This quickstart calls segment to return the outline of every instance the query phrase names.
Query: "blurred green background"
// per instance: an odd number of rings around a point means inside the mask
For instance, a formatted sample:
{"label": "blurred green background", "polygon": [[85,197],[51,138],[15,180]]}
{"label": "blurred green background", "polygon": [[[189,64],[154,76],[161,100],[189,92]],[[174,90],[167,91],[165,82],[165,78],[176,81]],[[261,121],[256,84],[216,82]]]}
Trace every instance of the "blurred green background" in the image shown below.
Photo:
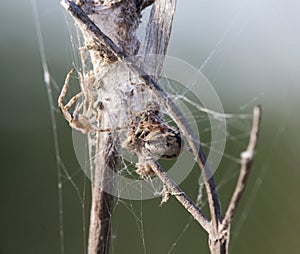
{"label": "blurred green background", "polygon": [[[203,1],[179,0],[177,7],[168,54],[186,61],[199,68],[215,48],[215,53],[202,70],[214,86],[227,112],[239,112],[242,107],[248,113],[254,104],[259,103],[263,105],[263,121],[259,144],[254,166],[245,194],[235,217],[232,229],[231,253],[299,253],[300,213],[299,185],[300,143],[299,131],[300,127],[299,107],[300,84],[300,4],[296,1],[270,0],[238,1]],[[55,155],[47,95],[44,82],[34,18],[30,1],[1,1],[0,16],[1,111],[0,126],[1,139],[0,216],[0,254],[27,253],[59,253],[59,230],[57,177]],[[160,199],[140,202],[119,201],[115,212],[113,236],[113,253],[144,253],[143,245],[148,253],[168,253],[173,243],[177,244],[171,253],[208,253],[206,233],[193,221],[183,234],[189,216],[177,202],[171,200],[162,208],[158,207]],[[47,59],[51,74],[60,87],[67,72],[72,67],[73,55],[64,11],[57,0],[37,0],[39,19],[41,24]],[[83,221],[81,211],[85,211],[88,218],[89,196],[88,190],[84,208],[70,182],[65,182],[63,192],[64,206],[65,254],[84,253],[82,225]],[[62,118],[57,114],[61,155],[67,168],[75,171],[79,169],[73,149],[70,129]],[[197,183],[194,172],[181,186],[194,197]],[[228,187],[220,188],[222,200],[226,203],[230,195],[230,188],[235,182],[226,174]],[[73,177],[77,185],[81,187],[84,180],[82,173]],[[143,219],[144,236],[143,237],[135,216]],[[217,177],[218,183],[223,181],[221,172]],[[235,176],[239,165],[234,164]],[[54,87],[54,98],[58,92]]]}

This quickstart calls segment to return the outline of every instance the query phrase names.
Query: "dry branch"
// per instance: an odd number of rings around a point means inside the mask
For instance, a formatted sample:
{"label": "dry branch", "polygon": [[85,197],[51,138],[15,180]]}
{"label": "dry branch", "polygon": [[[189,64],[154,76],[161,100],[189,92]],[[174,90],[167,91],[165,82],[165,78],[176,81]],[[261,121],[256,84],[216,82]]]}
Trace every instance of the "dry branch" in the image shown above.
{"label": "dry branch", "polygon": [[220,228],[221,232],[227,231],[230,226],[232,219],[238,204],[241,198],[246,186],[246,182],[248,178],[253,161],[254,156],[259,134],[260,129],[261,113],[261,106],[257,105],[253,110],[253,122],[248,145],[247,150],[241,153],[241,167],[239,177],[233,194],[231,200],[229,204],[223,221]]}

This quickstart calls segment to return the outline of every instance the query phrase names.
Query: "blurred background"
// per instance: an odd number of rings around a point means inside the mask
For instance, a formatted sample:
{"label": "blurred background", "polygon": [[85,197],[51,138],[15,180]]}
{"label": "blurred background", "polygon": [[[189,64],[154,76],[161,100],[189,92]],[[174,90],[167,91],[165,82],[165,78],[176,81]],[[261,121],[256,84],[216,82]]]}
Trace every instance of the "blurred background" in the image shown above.
{"label": "blurred background", "polygon": [[[245,194],[236,214],[232,228],[231,253],[299,253],[300,211],[299,187],[300,143],[299,131],[300,127],[299,107],[300,83],[300,1],[266,0],[238,1],[178,0],[177,9],[168,54],[186,61],[198,68],[210,57],[202,72],[213,85],[219,96],[226,112],[249,112],[257,102],[263,106],[262,129],[254,165]],[[60,253],[58,190],[55,154],[47,93],[43,80],[43,74],[31,1],[1,1],[0,15],[1,113],[0,123],[1,146],[0,209],[0,254],[27,253]],[[173,246],[171,253],[208,253],[206,235],[181,206],[172,199],[160,209],[158,199],[140,202],[118,201],[113,224],[113,253],[148,253],[168,253]],[[52,77],[60,88],[68,71],[72,67],[73,55],[68,27],[64,10],[56,0],[37,0],[38,13],[49,67]],[[83,221],[87,223],[89,203],[88,180],[84,180],[83,174],[74,177],[75,187],[87,184],[85,202],[79,200],[75,189],[70,182],[65,182],[63,190],[63,204],[65,238],[64,242],[66,254],[84,253]],[[80,169],[73,150],[71,130],[57,112],[60,153],[66,168],[76,170]],[[220,187],[220,195],[225,207],[236,178],[230,178],[230,171],[225,177],[227,187]],[[197,183],[193,174],[180,186],[195,198]],[[236,163],[232,167],[236,177],[239,167]],[[217,181],[222,183],[222,173],[216,175]],[[56,102],[58,90],[54,87],[54,98]],[[226,152],[233,153],[234,148],[228,147]],[[242,150],[243,146],[239,144],[238,149]],[[143,222],[141,231],[140,217]],[[238,153],[233,155],[238,159]]]}

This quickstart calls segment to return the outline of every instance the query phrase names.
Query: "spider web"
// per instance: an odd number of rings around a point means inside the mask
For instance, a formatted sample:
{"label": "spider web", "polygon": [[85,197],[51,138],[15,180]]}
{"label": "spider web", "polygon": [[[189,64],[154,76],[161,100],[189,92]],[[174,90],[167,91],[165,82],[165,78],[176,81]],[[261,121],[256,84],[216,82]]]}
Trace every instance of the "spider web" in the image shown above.
{"label": "spider web", "polygon": [[[239,154],[245,146],[248,138],[251,121],[251,117],[249,113],[249,108],[255,103],[255,98],[251,102],[240,107],[241,111],[235,114],[223,114],[207,108],[196,98],[189,88],[195,85],[197,80],[187,85],[189,86],[183,86],[174,80],[162,79],[161,82],[172,97],[174,101],[178,101],[186,105],[189,109],[189,113],[184,116],[188,119],[192,118],[196,119],[197,126],[200,126],[199,135],[201,138],[201,143],[207,153],[211,147],[211,132],[209,116],[220,119],[220,124],[226,118],[227,129],[226,132],[227,143],[225,152],[219,151],[223,156],[220,168],[226,168],[226,170],[218,170],[216,176],[218,183],[218,188],[222,201],[226,204],[231,196],[221,193],[231,193],[230,188],[233,184],[239,171]],[[68,213],[72,213],[65,204],[63,197],[72,191],[77,197],[77,201],[79,204],[79,218],[82,235],[82,249],[78,253],[86,253],[87,241],[89,202],[90,197],[89,188],[89,181],[80,166],[72,167],[65,165],[65,159],[63,153],[60,149],[61,144],[59,138],[56,117],[62,117],[58,115],[59,110],[54,102],[60,92],[60,88],[52,77],[48,69],[43,41],[40,31],[40,25],[37,16],[36,21],[40,46],[40,50],[44,71],[45,82],[48,92],[56,155],[58,178],[60,226],[61,253],[68,253],[71,248],[66,236],[70,233],[66,226],[68,222]],[[119,245],[124,246],[119,242],[122,237],[119,233],[122,222],[118,221],[118,216],[125,217],[119,213],[131,214],[137,230],[130,233],[138,238],[140,253],[153,253],[152,249],[147,241],[148,238],[145,233],[149,222],[144,222],[148,219],[149,213],[145,207],[148,201],[135,201],[118,198],[113,213],[113,220],[112,253],[121,253]],[[81,45],[79,32],[73,29],[73,22],[68,20],[67,24],[71,35],[71,40],[73,59],[73,65],[78,71],[82,71],[83,66],[89,66],[91,62],[85,58],[83,62],[78,49]],[[127,154],[124,160],[124,156],[120,158],[120,168],[119,173],[127,177],[138,178],[134,171],[136,160]],[[187,221],[179,231],[178,237],[169,241],[166,253],[176,253],[176,247],[187,232],[193,223],[192,218],[188,218]],[[199,191],[197,193],[198,185],[195,185],[194,190],[189,190],[191,193],[191,197],[196,197],[198,206],[205,208],[207,204],[205,194],[202,195],[201,183]],[[152,193],[158,196],[161,191],[161,187],[149,177],[145,179],[149,184]],[[204,63],[200,68],[201,69],[205,66],[214,55],[228,33],[233,24],[231,24],[228,30]],[[168,116],[167,112],[163,112],[165,120],[171,125],[175,125],[173,119]],[[164,168],[170,168],[174,162],[173,161],[167,162],[161,161]],[[83,153],[88,166],[91,159],[87,153]],[[164,208],[158,208],[159,200],[149,202],[158,205],[153,213]],[[72,87],[71,94],[76,94],[76,90]],[[123,139],[124,132],[120,132],[120,138]],[[191,181],[189,176],[184,183]],[[142,198],[143,191],[141,187],[140,194]],[[119,189],[118,192],[123,192],[123,189]],[[173,208],[175,203],[170,202]],[[216,140],[213,142],[221,142],[221,140]],[[188,153],[188,146],[185,148]],[[32,5],[35,7],[34,0]],[[39,12],[35,10],[36,15]],[[168,202],[165,206],[169,206]]]}

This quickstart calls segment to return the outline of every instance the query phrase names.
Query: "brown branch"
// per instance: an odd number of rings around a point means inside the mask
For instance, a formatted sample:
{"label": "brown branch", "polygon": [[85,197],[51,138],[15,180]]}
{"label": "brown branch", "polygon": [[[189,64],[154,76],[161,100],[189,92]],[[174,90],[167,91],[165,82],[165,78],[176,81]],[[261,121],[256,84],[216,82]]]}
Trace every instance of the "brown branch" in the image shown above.
{"label": "brown branch", "polygon": [[102,187],[99,187],[93,184],[92,191],[92,203],[90,219],[89,240],[88,249],[88,253],[95,253],[108,254],[109,252],[110,241],[111,231],[111,219],[112,213],[114,206],[114,196],[102,191]]}
{"label": "brown branch", "polygon": [[229,231],[230,225],[238,204],[244,191],[246,186],[246,182],[250,172],[257,143],[260,128],[261,116],[262,111],[260,105],[254,107],[253,114],[253,121],[252,128],[250,134],[247,150],[241,153],[241,165],[240,174],[233,194],[231,200],[229,204],[223,221],[220,228],[220,232]]}
{"label": "brown branch", "polygon": [[111,233],[111,219],[114,207],[114,196],[104,191],[104,187],[113,189],[114,185],[114,179],[112,176],[112,172],[117,170],[117,152],[113,142],[111,133],[96,133],[99,137],[97,138],[96,155],[92,185],[92,193],[90,223],[89,235],[88,252],[90,254],[108,254],[109,250]]}
{"label": "brown branch", "polygon": [[155,82],[159,79],[163,70],[165,56],[167,51],[168,46],[171,33],[174,15],[176,8],[176,1],[168,0],[157,0],[153,4],[147,26],[146,30],[146,34],[143,45],[139,50],[138,54],[143,56],[142,62],[140,67],[147,73],[151,74],[151,76]]}
{"label": "brown branch", "polygon": [[154,161],[149,153],[146,149],[143,149],[143,154],[138,156],[143,156],[143,158],[147,158],[147,160],[146,161],[151,168],[160,179],[166,188],[167,194],[173,195],[183,206],[193,217],[207,232],[210,232],[211,225],[209,220],[200,208],[183,192],[180,188],[167,174],[161,167],[158,162]]}

